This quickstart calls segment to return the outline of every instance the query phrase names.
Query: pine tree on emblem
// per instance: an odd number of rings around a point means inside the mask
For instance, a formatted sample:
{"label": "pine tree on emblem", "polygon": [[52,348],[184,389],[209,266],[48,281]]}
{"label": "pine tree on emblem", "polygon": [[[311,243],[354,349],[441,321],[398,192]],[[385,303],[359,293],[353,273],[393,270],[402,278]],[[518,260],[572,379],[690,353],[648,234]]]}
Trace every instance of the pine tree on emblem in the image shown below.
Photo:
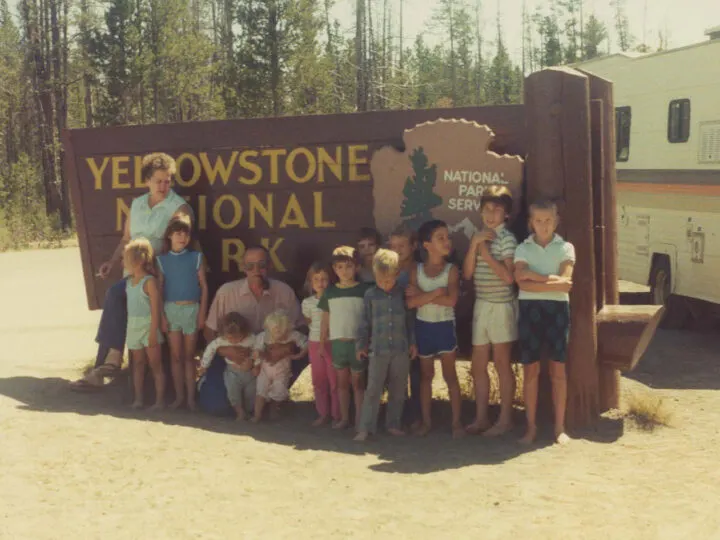
{"label": "pine tree on emblem", "polygon": [[432,219],[431,210],[442,204],[443,199],[433,192],[436,183],[437,165],[428,166],[428,159],[421,146],[413,151],[410,157],[414,172],[414,177],[407,177],[403,191],[404,199],[401,205],[401,216],[406,225],[416,230],[423,223]]}

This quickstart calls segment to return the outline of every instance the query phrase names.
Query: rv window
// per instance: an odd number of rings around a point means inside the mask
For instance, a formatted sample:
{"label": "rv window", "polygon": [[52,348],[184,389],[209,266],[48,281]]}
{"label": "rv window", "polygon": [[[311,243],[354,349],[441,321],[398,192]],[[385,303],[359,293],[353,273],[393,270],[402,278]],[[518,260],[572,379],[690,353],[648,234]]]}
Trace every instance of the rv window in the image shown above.
{"label": "rv window", "polygon": [[690,99],[679,99],[677,100],[672,100],[669,105],[668,120],[668,141],[672,143],[683,143],[688,141],[690,129]]}
{"label": "rv window", "polygon": [[615,111],[616,137],[616,161],[628,161],[629,157],[631,117],[631,107],[626,106],[624,107],[617,107]]}

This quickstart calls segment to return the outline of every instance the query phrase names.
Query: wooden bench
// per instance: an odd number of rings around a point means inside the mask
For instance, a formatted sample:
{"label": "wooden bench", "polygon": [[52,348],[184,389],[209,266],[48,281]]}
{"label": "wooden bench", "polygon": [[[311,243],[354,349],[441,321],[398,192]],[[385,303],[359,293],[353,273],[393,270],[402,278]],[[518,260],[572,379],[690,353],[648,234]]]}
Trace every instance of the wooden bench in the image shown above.
{"label": "wooden bench", "polygon": [[598,349],[597,358],[599,364],[609,366],[624,372],[631,371],[635,367],[646,350],[656,330],[664,312],[664,307],[653,305],[606,305],[597,313],[597,335]]}

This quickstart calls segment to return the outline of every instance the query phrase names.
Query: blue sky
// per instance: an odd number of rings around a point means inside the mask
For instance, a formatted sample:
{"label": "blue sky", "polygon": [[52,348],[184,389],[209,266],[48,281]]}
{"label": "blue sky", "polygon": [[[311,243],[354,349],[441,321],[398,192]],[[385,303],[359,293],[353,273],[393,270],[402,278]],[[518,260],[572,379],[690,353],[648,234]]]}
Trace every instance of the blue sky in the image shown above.
{"label": "blue sky", "polygon": [[[707,39],[703,32],[709,27],[720,26],[720,0],[627,0],[627,11],[630,19],[632,32],[640,42],[644,30],[647,42],[652,47],[658,46],[658,31],[668,32],[670,47],[677,47],[699,42]],[[425,29],[437,4],[437,0],[405,0],[405,24],[406,44],[410,45],[416,34],[421,31],[426,31],[429,39],[442,39],[439,34]],[[501,0],[500,11],[505,35],[512,53],[516,57],[520,57],[521,37],[520,15],[522,11],[522,0]],[[609,0],[585,0],[584,4],[586,14],[593,12],[608,25],[612,41],[611,46],[613,51],[617,50],[612,19],[612,11]],[[483,16],[487,39],[494,41],[494,23],[498,0],[482,0]],[[350,32],[354,23],[353,12],[355,0],[336,0],[335,14]],[[533,11],[535,7],[547,5],[547,0],[526,0],[529,11]],[[394,17],[398,17],[399,0],[388,0],[395,8]],[[375,6],[379,8],[384,0],[374,0]],[[477,0],[466,0],[472,7]]]}

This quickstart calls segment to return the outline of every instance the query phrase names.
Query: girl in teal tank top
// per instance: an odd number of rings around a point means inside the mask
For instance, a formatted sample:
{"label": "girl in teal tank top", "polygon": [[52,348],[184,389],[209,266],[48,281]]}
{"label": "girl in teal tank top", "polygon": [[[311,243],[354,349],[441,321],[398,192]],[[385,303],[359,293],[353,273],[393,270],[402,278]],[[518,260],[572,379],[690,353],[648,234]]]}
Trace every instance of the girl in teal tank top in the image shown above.
{"label": "girl in teal tank top", "polygon": [[132,407],[138,409],[143,407],[144,384],[146,368],[148,363],[154,378],[156,401],[151,409],[159,409],[164,406],[165,378],[162,365],[160,344],[164,341],[160,330],[161,318],[161,295],[154,272],[153,248],[146,238],[139,238],[128,243],[124,250],[123,261],[128,275],[126,289],[128,321],[126,343],[132,359],[134,398]]}

